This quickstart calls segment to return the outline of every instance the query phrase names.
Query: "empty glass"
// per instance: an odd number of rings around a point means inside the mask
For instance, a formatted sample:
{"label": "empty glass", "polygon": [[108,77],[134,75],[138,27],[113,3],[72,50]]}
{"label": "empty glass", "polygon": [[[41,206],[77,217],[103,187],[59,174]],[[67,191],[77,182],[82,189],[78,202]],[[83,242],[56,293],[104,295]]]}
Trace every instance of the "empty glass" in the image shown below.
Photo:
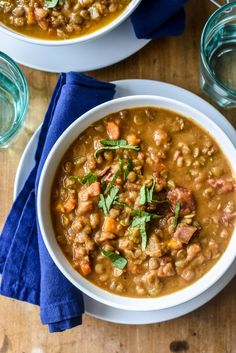
{"label": "empty glass", "polygon": [[204,92],[222,107],[236,107],[236,0],[221,7],[216,11],[212,15],[207,22],[203,30],[201,38],[200,56],[201,58],[201,86]]}
{"label": "empty glass", "polygon": [[5,53],[0,52],[0,148],[4,148],[8,147],[22,126],[24,121],[25,115],[28,109],[29,98],[29,94],[28,85],[26,80],[21,70],[11,58],[4,54]]}

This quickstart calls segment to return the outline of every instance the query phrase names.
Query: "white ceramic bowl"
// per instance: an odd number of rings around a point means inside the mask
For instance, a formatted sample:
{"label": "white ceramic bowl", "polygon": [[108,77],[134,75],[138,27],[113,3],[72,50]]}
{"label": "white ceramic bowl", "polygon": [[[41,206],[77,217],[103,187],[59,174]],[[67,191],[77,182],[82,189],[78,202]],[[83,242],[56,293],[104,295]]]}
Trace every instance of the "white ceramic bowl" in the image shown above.
{"label": "white ceramic bowl", "polygon": [[174,111],[187,117],[198,124],[211,134],[211,135],[218,143],[231,164],[234,175],[236,175],[236,166],[235,149],[230,140],[218,126],[205,115],[187,105],[174,100],[157,96],[131,96],[110,101],[95,108],[86,113],[74,122],[62,135],[58,140],[52,149],[46,161],[40,178],[37,203],[39,224],[45,244],[51,256],[55,263],[64,275],[77,287],[89,296],[100,302],[119,309],[146,311],[166,309],[186,302],[201,294],[213,285],[227,270],[235,258],[236,254],[236,229],[234,232],[227,248],[222,256],[210,271],[197,281],[191,285],[174,293],[158,298],[130,298],[116,295],[103,290],[89,282],[76,271],[72,267],[62,252],[57,242],[55,237],[51,219],[50,204],[50,198],[52,185],[56,170],[65,152],[76,138],[89,126],[96,121],[111,113],[128,108],[147,106],[165,108]]}
{"label": "white ceramic bowl", "polygon": [[0,22],[0,31],[15,38],[16,39],[34,44],[40,45],[53,46],[60,46],[67,45],[76,44],[96,39],[99,37],[104,35],[112,30],[118,26],[129,17],[139,4],[143,0],[131,0],[131,1],[122,13],[113,21],[109,23],[103,27],[89,34],[79,37],[71,39],[57,40],[50,40],[35,38],[15,31],[11,28],[6,26]]}

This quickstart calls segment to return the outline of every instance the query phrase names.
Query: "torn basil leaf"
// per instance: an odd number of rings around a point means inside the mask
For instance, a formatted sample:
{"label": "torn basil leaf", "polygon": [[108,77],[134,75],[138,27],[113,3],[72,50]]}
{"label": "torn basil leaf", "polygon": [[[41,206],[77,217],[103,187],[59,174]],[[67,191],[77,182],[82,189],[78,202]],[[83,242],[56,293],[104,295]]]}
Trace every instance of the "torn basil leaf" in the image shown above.
{"label": "torn basil leaf", "polygon": [[175,214],[173,223],[175,230],[177,226],[179,221],[180,211],[181,207],[180,202],[177,202],[175,209]]}
{"label": "torn basil leaf", "polygon": [[114,201],[113,204],[120,207],[127,207],[131,208],[131,206],[124,202],[116,201]]}
{"label": "torn basil leaf", "polygon": [[45,4],[47,8],[53,8],[57,6],[59,2],[59,0],[45,0]]}
{"label": "torn basil leaf", "polygon": [[110,191],[109,195],[106,197],[102,194],[100,194],[100,200],[98,204],[98,207],[103,209],[105,216],[108,216],[109,212],[110,209],[114,201],[116,200],[118,192],[119,192],[119,188],[115,186],[110,190]]}
{"label": "torn basil leaf", "polygon": [[123,159],[122,161],[121,159],[118,169],[113,178],[106,188],[104,194],[107,194],[114,185],[117,179],[120,175],[122,171],[124,163]]}
{"label": "torn basil leaf", "polygon": [[141,210],[137,210],[135,209],[131,211],[131,215],[139,217],[151,217],[153,219],[158,219],[162,217],[161,215],[154,214]]}
{"label": "torn basil leaf", "polygon": [[146,249],[147,245],[147,240],[146,223],[147,223],[154,219],[158,219],[162,217],[162,216],[149,213],[145,211],[139,210],[132,210],[131,213],[131,215],[136,216],[138,216],[132,220],[132,227],[135,228],[135,227],[139,227],[141,237],[142,241],[141,243],[141,247],[143,251]]}
{"label": "torn basil leaf", "polygon": [[146,249],[147,245],[147,236],[146,227],[146,223],[151,221],[151,217],[149,216],[142,216],[144,217],[136,218],[132,221],[132,227],[139,227],[141,237],[142,241],[141,243],[141,247],[143,251]]}
{"label": "torn basil leaf", "polygon": [[141,205],[145,205],[146,203],[146,187],[147,186],[143,185],[140,190],[140,197],[139,204]]}
{"label": "torn basil leaf", "polygon": [[74,175],[70,175],[72,176],[69,176],[69,180],[76,180],[80,182],[81,184],[81,181],[79,177]]}
{"label": "torn basil leaf", "polygon": [[127,141],[124,139],[120,139],[122,140],[101,140],[100,142],[103,146],[96,149],[94,153],[94,157],[97,158],[97,155],[105,150],[110,150],[123,149],[127,149],[139,151],[140,150],[140,146],[133,145],[129,145]]}
{"label": "torn basil leaf", "polygon": [[100,200],[98,204],[98,207],[103,209],[104,215],[107,216],[108,216],[109,211],[106,204],[106,200],[103,194],[100,194]]}
{"label": "torn basil leaf", "polygon": [[128,162],[126,168],[124,172],[124,180],[126,180],[128,175],[131,170],[132,172],[133,167],[133,163],[131,159],[128,159]]}
{"label": "torn basil leaf", "polygon": [[123,257],[116,253],[114,252],[104,250],[106,249],[101,249],[101,252],[102,254],[110,259],[114,266],[115,267],[122,270],[123,269],[124,269],[127,264],[127,260]]}
{"label": "torn basil leaf", "polygon": [[145,185],[142,186],[140,190],[140,199],[139,204],[141,205],[145,205],[147,203],[152,203],[153,199],[153,196],[156,183],[155,179],[153,177],[153,180],[152,185],[150,189]]}
{"label": "torn basil leaf", "polygon": [[85,176],[84,176],[82,180],[82,184],[86,184],[87,183],[90,187],[90,185],[98,180],[98,176],[94,173],[91,172],[89,173]]}
{"label": "torn basil leaf", "polygon": [[124,139],[120,139],[122,140],[101,140],[100,143],[104,146],[115,146],[119,147],[127,145],[127,141]]}

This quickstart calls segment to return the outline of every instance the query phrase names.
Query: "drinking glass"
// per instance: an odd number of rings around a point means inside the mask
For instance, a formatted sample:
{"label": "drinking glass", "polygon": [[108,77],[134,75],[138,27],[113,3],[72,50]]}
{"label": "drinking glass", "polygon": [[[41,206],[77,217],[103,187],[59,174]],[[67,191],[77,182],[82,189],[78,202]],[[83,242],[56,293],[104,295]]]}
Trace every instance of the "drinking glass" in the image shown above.
{"label": "drinking glass", "polygon": [[212,14],[204,27],[201,38],[200,52],[201,70],[200,80],[201,86],[204,92],[218,104],[222,107],[232,108],[236,106],[236,1],[234,1],[224,5]]}
{"label": "drinking glass", "polygon": [[15,137],[21,128],[23,124],[26,113],[28,109],[29,99],[29,94],[28,85],[26,80],[22,72],[15,62],[12,59],[2,52],[0,52],[0,148],[7,148],[13,141]]}

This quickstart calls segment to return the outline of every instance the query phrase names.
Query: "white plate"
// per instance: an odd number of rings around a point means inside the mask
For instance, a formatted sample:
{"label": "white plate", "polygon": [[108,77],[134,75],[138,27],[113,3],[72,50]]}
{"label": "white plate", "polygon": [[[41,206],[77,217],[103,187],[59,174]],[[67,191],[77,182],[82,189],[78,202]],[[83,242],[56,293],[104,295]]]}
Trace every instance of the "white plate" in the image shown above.
{"label": "white plate", "polygon": [[[174,308],[148,312],[128,311],[112,308],[100,303],[84,295],[86,312],[90,315],[111,322],[126,324],[147,324],[156,323],[176,318],[192,311],[198,308],[207,302],[220,292],[230,281],[236,273],[236,262],[234,262],[224,276],[214,285],[205,292],[194,299]],[[199,110],[208,116],[224,130],[234,144],[236,145],[236,133],[234,129],[224,116],[208,103],[194,94],[181,88],[161,82],[145,80],[123,80],[114,82],[117,88],[115,98],[130,95],[145,94],[160,95],[165,97],[177,99],[182,102],[186,103]],[[17,170],[14,188],[14,199],[23,186],[29,172],[33,166],[34,160],[34,154],[36,149],[39,133],[39,128],[32,137],[27,146],[23,154]]]}
{"label": "white plate", "polygon": [[131,22],[129,19],[114,30],[103,36],[91,41],[77,44],[73,44],[66,46],[51,46],[34,44],[19,40],[0,31],[0,51],[4,52],[11,57],[17,62],[26,66],[43,71],[56,72],[83,71],[89,71],[99,69],[116,63],[130,56],[139,50],[147,44],[150,40],[138,39],[136,37]]}

